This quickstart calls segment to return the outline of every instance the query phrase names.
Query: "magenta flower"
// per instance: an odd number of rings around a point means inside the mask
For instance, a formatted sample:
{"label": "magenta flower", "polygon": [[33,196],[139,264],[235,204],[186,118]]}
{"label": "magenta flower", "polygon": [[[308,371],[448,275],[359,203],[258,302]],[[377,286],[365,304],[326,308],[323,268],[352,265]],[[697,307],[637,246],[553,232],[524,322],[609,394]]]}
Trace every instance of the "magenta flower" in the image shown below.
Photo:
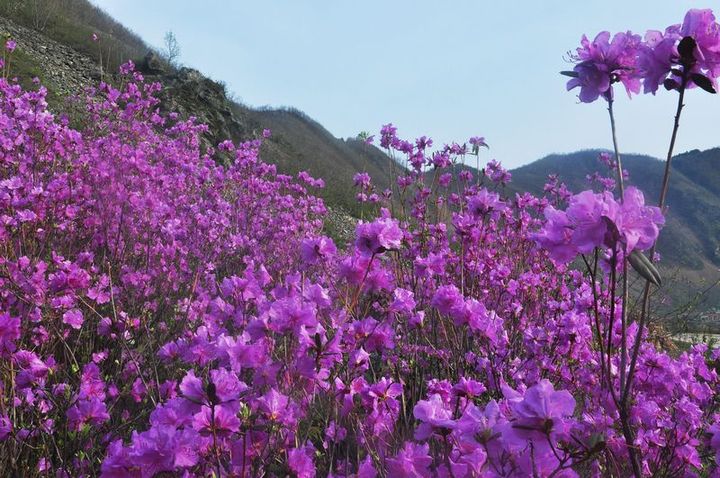
{"label": "magenta flower", "polygon": [[681,37],[691,37],[696,41],[695,58],[698,62],[698,67],[707,72],[711,79],[716,78],[720,73],[720,26],[716,21],[714,14],[711,9],[691,9],[686,14],[679,32]]}
{"label": "magenta flower", "polygon": [[601,96],[611,99],[612,95],[611,85],[616,82],[621,82],[629,95],[640,91],[640,78],[637,68],[637,54],[640,43],[640,37],[629,32],[616,34],[611,38],[610,32],[604,31],[598,34],[591,43],[584,35],[574,59],[578,63],[574,68],[574,77],[569,80],[567,84],[568,91],[580,86],[579,98],[581,102],[589,103],[594,101]]}
{"label": "magenta flower", "polygon": [[21,329],[20,326],[20,319],[17,317],[12,317],[6,313],[2,313],[0,316],[0,357],[9,357],[9,354],[16,350],[16,346],[15,342],[20,338]]}
{"label": "magenta flower", "polygon": [[426,443],[421,445],[410,442],[405,442],[404,446],[395,457],[387,459],[387,466],[388,476],[399,478],[430,478],[432,475],[429,468],[432,463],[432,459],[429,455],[429,445]]}
{"label": "magenta flower", "polygon": [[567,390],[555,391],[553,385],[545,379],[527,390],[521,400],[512,400],[511,405],[514,416],[513,428],[517,430],[547,433],[554,430],[563,429],[564,420],[572,415],[576,406],[575,398]]}
{"label": "magenta flower", "polygon": [[338,252],[333,240],[326,236],[321,236],[314,238],[306,238],[301,242],[300,251],[301,257],[304,262],[308,264],[313,264],[330,259]]}
{"label": "magenta flower", "polygon": [[446,405],[439,394],[433,394],[429,400],[420,400],[415,406],[413,410],[413,414],[416,419],[422,422],[417,428],[414,436],[416,440],[424,440],[430,437],[434,432],[447,433],[455,428],[456,423],[452,418],[452,412],[447,409]]}
{"label": "magenta flower", "polygon": [[288,453],[288,465],[298,478],[314,478],[316,475],[316,469],[313,461],[314,447],[308,442],[305,447],[291,449]]}
{"label": "magenta flower", "polygon": [[17,43],[13,40],[7,40],[5,44],[5,49],[10,53],[11,53],[16,49],[17,45]]}
{"label": "magenta flower", "polygon": [[63,314],[63,323],[64,323],[75,329],[80,329],[84,321],[82,312],[78,309],[73,309],[68,311]]}
{"label": "magenta flower", "polygon": [[544,226],[534,237],[539,244],[547,249],[554,260],[561,263],[569,262],[579,253],[588,254],[597,247],[606,247],[612,250],[619,246],[621,252],[629,253],[636,249],[646,250],[654,244],[665,221],[659,207],[645,206],[643,193],[633,187],[628,187],[625,191],[623,204],[615,201],[610,192],[596,193],[585,191],[571,197],[567,212],[557,211],[549,205],[545,210],[546,222]]}
{"label": "magenta flower", "polygon": [[370,223],[361,222],[357,225],[356,232],[356,247],[362,254],[367,255],[379,254],[391,250],[396,250],[400,248],[403,237],[403,233],[396,220],[387,217],[377,219]]}
{"label": "magenta flower", "polygon": [[468,199],[468,211],[476,217],[483,217],[492,214],[496,214],[506,209],[507,209],[506,203],[500,199],[500,197],[498,193],[488,191],[486,188],[482,188],[479,192]]}
{"label": "magenta flower", "polygon": [[267,417],[271,421],[275,421],[285,423],[292,423],[294,419],[292,408],[288,406],[290,403],[288,397],[280,393],[273,387],[258,400],[259,408]]}
{"label": "magenta flower", "polygon": [[68,420],[72,429],[78,431],[86,424],[98,425],[110,419],[104,402],[97,398],[92,398],[88,400],[80,400],[74,405],[68,409],[67,414]]}
{"label": "magenta flower", "polygon": [[225,406],[202,406],[200,411],[193,416],[192,427],[201,434],[210,435],[215,434],[219,436],[227,436],[239,430],[241,422],[233,411]]}
{"label": "magenta flower", "polygon": [[650,93],[655,94],[660,84],[662,84],[679,58],[677,50],[677,44],[679,37],[677,33],[670,31],[663,32],[651,30],[647,32],[643,44],[639,47],[638,66],[643,77],[643,85],[644,93]]}

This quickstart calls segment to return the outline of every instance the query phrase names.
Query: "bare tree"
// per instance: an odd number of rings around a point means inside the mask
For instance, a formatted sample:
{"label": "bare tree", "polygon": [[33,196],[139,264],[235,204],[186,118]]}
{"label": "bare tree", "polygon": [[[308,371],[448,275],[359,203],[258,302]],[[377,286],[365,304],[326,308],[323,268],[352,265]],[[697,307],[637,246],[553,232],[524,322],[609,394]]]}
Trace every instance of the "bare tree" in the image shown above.
{"label": "bare tree", "polygon": [[164,54],[167,60],[171,65],[176,66],[177,65],[181,50],[180,51],[180,46],[173,32],[171,31],[167,31],[164,37]]}
{"label": "bare tree", "polygon": [[32,23],[32,27],[36,30],[40,32],[44,31],[48,24],[48,22],[58,14],[62,8],[61,2],[57,0],[29,0],[27,3],[31,17]]}

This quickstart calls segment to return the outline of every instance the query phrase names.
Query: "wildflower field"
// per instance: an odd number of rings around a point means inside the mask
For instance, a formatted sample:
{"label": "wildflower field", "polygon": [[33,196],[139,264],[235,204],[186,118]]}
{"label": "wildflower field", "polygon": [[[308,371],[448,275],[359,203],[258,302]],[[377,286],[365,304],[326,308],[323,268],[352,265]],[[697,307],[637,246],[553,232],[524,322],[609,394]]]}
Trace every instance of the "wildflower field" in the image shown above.
{"label": "wildflower field", "polygon": [[672,354],[648,340],[652,291],[662,285],[654,244],[662,230],[674,146],[685,102],[711,99],[720,71],[720,26],[710,10],[690,10],[680,24],[640,36],[630,32],[583,37],[566,77],[581,103],[606,102],[610,114],[608,132],[615,141],[615,96],[618,92],[675,95],[678,100],[660,199],[646,197],[623,171],[620,150],[600,156],[597,190],[572,191],[551,178],[542,197],[504,193],[511,176],[497,161],[485,161],[485,138],[434,148],[431,139],[402,140],[393,125],[384,125],[377,139],[397,174],[392,189],[377,191],[370,176],[359,170],[354,182],[365,212],[351,244],[337,244],[323,233],[324,203],[313,195],[325,183],[306,174],[285,176],[260,158],[262,136],[240,144],[226,141],[207,151],[198,139],[207,126],[159,110],[159,84],[147,82],[128,62],[117,78],[71,99],[74,118],[48,112],[43,86],[25,90],[12,77],[12,39],[5,44],[0,91],[0,468],[2,476],[103,477],[206,476],[271,477],[720,477],[717,461],[720,457],[720,354],[700,344]]}

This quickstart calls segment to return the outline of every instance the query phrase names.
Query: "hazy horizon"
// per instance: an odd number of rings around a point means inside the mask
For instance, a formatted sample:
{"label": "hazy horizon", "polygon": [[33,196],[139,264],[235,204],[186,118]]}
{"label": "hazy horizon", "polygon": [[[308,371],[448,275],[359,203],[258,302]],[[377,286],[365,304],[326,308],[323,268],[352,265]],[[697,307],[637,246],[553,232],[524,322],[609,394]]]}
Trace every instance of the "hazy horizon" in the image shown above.
{"label": "hazy horizon", "polygon": [[[471,136],[484,136],[491,148],[485,159],[495,158],[511,169],[551,154],[612,147],[604,103],[579,104],[575,92],[565,92],[566,79],[557,72],[571,67],[563,57],[578,46],[582,33],[592,37],[601,30],[615,31],[629,27],[638,34],[681,22],[686,9],[707,7],[696,1],[652,2],[588,1],[578,8],[558,0],[525,4],[510,2],[486,4],[462,1],[440,6],[433,2],[364,2],[362,10],[347,2],[207,2],[203,5],[187,1],[92,0],[154,47],[162,48],[164,33],[173,30],[182,49],[180,62],[225,83],[241,102],[250,106],[292,106],[305,112],[338,137],[354,137],[361,131],[378,132],[382,124],[393,122],[401,137],[432,136],[437,144],[466,140]],[[674,92],[659,91],[655,99],[642,94],[628,101],[624,91],[616,90],[620,148],[627,153],[644,154],[660,158],[665,156],[677,98]],[[709,132],[720,119],[720,99],[693,90],[688,94],[676,152],[720,146]]]}

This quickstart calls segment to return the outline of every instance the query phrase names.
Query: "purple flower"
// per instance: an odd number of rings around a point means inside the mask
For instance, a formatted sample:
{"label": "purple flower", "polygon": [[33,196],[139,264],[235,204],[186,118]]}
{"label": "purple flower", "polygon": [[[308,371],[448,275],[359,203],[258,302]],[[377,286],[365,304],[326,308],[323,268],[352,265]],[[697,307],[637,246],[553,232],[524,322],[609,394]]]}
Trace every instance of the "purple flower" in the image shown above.
{"label": "purple flower", "polygon": [[475,136],[470,138],[469,141],[470,144],[475,147],[478,148],[482,146],[487,148],[488,146],[486,142],[484,137],[479,137]]}
{"label": "purple flower", "polygon": [[607,247],[611,249],[620,246],[620,252],[630,252],[635,249],[645,250],[651,247],[657,239],[660,227],[665,223],[664,218],[658,207],[645,206],[643,193],[634,187],[629,187],[625,190],[623,203],[617,203],[609,191],[599,194],[589,191],[584,191],[570,198],[570,203],[566,212],[557,211],[549,205],[544,211],[547,221],[541,231],[534,235],[535,240],[548,250],[553,259],[561,263],[569,262],[579,253],[589,253],[597,247]]}
{"label": "purple flower", "polygon": [[207,396],[204,389],[202,380],[195,376],[194,370],[190,369],[182,380],[179,387],[181,392],[185,398],[195,403],[207,403]]}
{"label": "purple flower", "polygon": [[11,53],[12,52],[16,49],[17,43],[13,40],[7,40],[5,44],[5,49],[9,52]]}
{"label": "purple flower", "polygon": [[453,285],[445,285],[438,288],[432,298],[431,305],[437,309],[442,314],[448,315],[454,318],[464,319],[464,308],[465,304],[464,299],[458,288]]}
{"label": "purple flower", "polygon": [[433,432],[447,433],[455,428],[456,423],[452,418],[452,412],[448,410],[444,402],[439,394],[433,394],[429,400],[424,400],[418,401],[413,410],[414,417],[423,423],[416,429],[414,436],[416,440],[424,440],[431,436]]}
{"label": "purple flower", "polygon": [[233,411],[225,406],[202,406],[200,411],[193,416],[192,426],[197,431],[203,434],[210,435],[215,434],[219,436],[226,436],[239,430],[241,422]]}
{"label": "purple flower", "polygon": [[575,77],[570,79],[567,84],[568,91],[580,86],[579,100],[586,103],[594,102],[601,95],[611,97],[611,85],[616,82],[621,82],[625,87],[629,95],[633,93],[638,93],[640,88],[640,78],[637,68],[637,53],[640,43],[640,37],[629,32],[616,34],[611,38],[610,32],[604,31],[598,34],[591,43],[584,35],[574,58],[578,63],[574,68]]}
{"label": "purple flower", "polygon": [[20,338],[20,319],[17,317],[12,317],[6,313],[2,313],[0,316],[0,357],[9,357],[10,354],[16,350],[16,346],[15,342]]}
{"label": "purple flower", "polygon": [[410,442],[405,442],[404,446],[395,457],[387,459],[387,469],[388,475],[397,478],[429,478],[432,476],[429,468],[432,463],[432,459],[429,454],[429,445],[426,443],[421,445]]}
{"label": "purple flower", "polygon": [[660,209],[653,206],[646,206],[643,193],[635,187],[628,187],[625,191],[622,204],[618,208],[618,214],[614,217],[609,217],[615,224],[621,234],[621,238],[628,252],[636,249],[643,250],[649,249],[657,240],[660,228],[664,225],[665,219]]}
{"label": "purple flower", "polygon": [[110,417],[108,413],[104,402],[97,398],[92,398],[88,400],[80,400],[74,405],[68,409],[67,414],[68,419],[71,429],[79,431],[84,424],[98,425],[107,421]]}
{"label": "purple flower", "polygon": [[198,460],[198,450],[201,444],[198,434],[193,430],[185,430],[181,431],[169,426],[155,426],[145,432],[133,434],[131,451],[127,454],[130,463],[139,467],[142,471],[142,478],[150,478],[161,472],[172,472],[179,468],[194,466]]}
{"label": "purple flower", "polygon": [[401,245],[403,237],[403,232],[399,227],[397,221],[388,217],[383,218],[379,218],[370,223],[361,222],[357,225],[356,232],[356,247],[363,255],[370,255],[382,253],[386,251],[399,249]]}
{"label": "purple flower", "polygon": [[716,461],[720,462],[720,423],[715,423],[708,428],[708,432],[711,436],[710,443],[710,447],[715,453]]}
{"label": "purple flower", "polygon": [[314,447],[308,442],[305,447],[291,449],[288,453],[288,465],[298,478],[314,478],[316,475],[316,469],[312,459],[314,452]]}
{"label": "purple flower", "polygon": [[372,458],[368,455],[362,463],[360,463],[358,467],[357,478],[377,478],[377,472],[373,464]]}
{"label": "purple flower", "polygon": [[382,147],[387,149],[394,145],[397,140],[396,133],[398,129],[391,124],[387,124],[382,126],[381,131],[381,139],[380,143]]}
{"label": "purple flower", "polygon": [[241,393],[248,389],[247,385],[239,380],[238,379],[236,374],[224,368],[221,368],[210,371],[210,383],[212,383],[214,387],[214,393],[219,403],[225,403],[234,401],[238,399]]}
{"label": "purple flower", "polygon": [[500,197],[498,193],[488,191],[486,188],[482,188],[478,193],[470,197],[468,201],[468,211],[476,217],[484,217],[491,213],[495,214],[504,210],[507,208],[506,203],[500,199]]}
{"label": "purple flower", "polygon": [[333,258],[337,252],[337,249],[333,241],[329,237],[323,236],[313,238],[307,238],[302,241],[300,253],[303,261],[308,264],[313,264]]}
{"label": "purple flower", "polygon": [[138,463],[134,463],[130,455],[130,449],[123,446],[122,440],[119,439],[114,441],[108,446],[106,458],[104,460],[101,467],[101,474],[102,478],[140,478],[143,476]]}
{"label": "purple flower", "polygon": [[511,406],[513,410],[515,421],[513,426],[517,429],[530,430],[535,430],[543,432],[548,432],[553,429],[559,427],[563,420],[573,414],[576,404],[574,397],[567,390],[555,391],[553,386],[548,380],[544,379],[537,384],[529,388],[525,393],[522,400],[514,401]]}
{"label": "purple flower", "polygon": [[453,388],[453,392],[458,396],[473,398],[474,397],[478,397],[486,391],[486,387],[482,383],[475,380],[464,378],[466,377],[461,377],[457,384]]}
{"label": "purple flower", "polygon": [[678,58],[677,43],[680,36],[673,32],[668,32],[664,33],[659,31],[651,30],[646,33],[645,40],[639,49],[638,66],[643,77],[643,87],[644,93],[650,93],[655,94],[660,84],[664,82]]}
{"label": "purple flower", "polygon": [[712,79],[716,78],[720,72],[720,26],[716,21],[714,14],[711,9],[691,9],[686,14],[679,33],[681,37],[691,36],[696,42],[695,58],[699,64],[699,68],[706,70]]}
{"label": "purple flower", "polygon": [[64,323],[75,329],[80,329],[84,321],[82,312],[78,309],[71,309],[73,310],[66,311],[63,315],[63,323]]}
{"label": "purple flower", "polygon": [[280,393],[273,387],[271,390],[267,392],[258,400],[259,408],[267,417],[270,421],[274,421],[284,423],[292,423],[294,419],[292,407],[288,407],[290,403],[288,397]]}
{"label": "purple flower", "polygon": [[354,184],[362,189],[370,190],[371,186],[371,178],[368,173],[362,172],[364,173],[356,173],[353,178]]}
{"label": "purple flower", "polygon": [[413,292],[399,287],[394,289],[393,294],[394,299],[388,309],[391,312],[408,314],[412,313],[416,306],[416,303]]}

